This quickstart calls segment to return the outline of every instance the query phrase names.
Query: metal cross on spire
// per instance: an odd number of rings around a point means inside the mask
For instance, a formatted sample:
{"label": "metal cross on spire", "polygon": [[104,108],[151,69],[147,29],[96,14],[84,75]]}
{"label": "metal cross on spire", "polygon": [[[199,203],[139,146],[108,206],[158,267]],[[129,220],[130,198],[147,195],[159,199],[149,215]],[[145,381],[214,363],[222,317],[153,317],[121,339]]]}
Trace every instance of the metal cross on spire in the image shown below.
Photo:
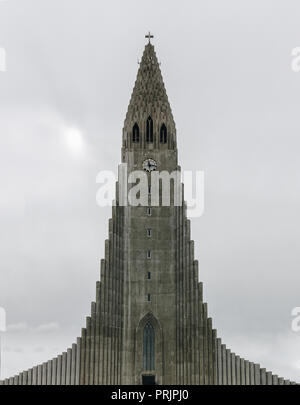
{"label": "metal cross on spire", "polygon": [[145,38],[148,38],[150,44],[151,41],[151,38],[155,37],[150,33],[150,30],[149,32],[146,36],[145,34]]}

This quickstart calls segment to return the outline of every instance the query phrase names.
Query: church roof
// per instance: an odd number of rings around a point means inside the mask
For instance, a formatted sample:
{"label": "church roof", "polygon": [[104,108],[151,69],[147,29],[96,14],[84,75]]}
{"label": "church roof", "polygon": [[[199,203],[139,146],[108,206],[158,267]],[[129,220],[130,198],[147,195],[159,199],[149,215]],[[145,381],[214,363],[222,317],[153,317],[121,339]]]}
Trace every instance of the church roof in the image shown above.
{"label": "church roof", "polygon": [[160,69],[160,65],[157,58],[153,45],[149,42],[145,47],[141,62],[139,67],[135,84],[131,97],[126,116],[125,123],[132,124],[132,122],[142,119],[150,115],[154,118],[167,121],[175,126],[171,109]]}

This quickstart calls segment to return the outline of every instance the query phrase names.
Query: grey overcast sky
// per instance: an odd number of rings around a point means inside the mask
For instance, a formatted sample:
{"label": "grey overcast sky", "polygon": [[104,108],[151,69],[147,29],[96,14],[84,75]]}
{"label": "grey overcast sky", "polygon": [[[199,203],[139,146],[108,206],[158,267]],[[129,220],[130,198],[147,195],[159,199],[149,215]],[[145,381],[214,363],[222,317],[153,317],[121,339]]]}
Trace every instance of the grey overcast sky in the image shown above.
{"label": "grey overcast sky", "polygon": [[6,50],[7,72],[0,72],[0,179],[1,185],[0,218],[0,304],[7,312],[8,333],[2,334],[3,354],[2,377],[11,375],[53,357],[73,343],[90,311],[90,303],[94,298],[111,208],[98,208],[95,198],[97,190],[96,175],[101,169],[116,171],[120,158],[122,127],[138,67],[137,59],[141,57],[146,41],[144,35],[151,30],[170,102],[176,120],[180,164],[184,170],[205,170],[205,211],[203,217],[192,219],[192,235],[200,265],[200,277],[204,284],[204,295],[213,324],[225,344],[238,354],[284,377],[300,381],[300,334],[291,330],[291,309],[300,305],[300,215],[299,211],[300,199],[300,123],[299,116],[300,74],[291,69],[291,50],[300,45],[300,4],[298,0],[163,0],[83,0],[7,0],[0,3],[0,46]]}

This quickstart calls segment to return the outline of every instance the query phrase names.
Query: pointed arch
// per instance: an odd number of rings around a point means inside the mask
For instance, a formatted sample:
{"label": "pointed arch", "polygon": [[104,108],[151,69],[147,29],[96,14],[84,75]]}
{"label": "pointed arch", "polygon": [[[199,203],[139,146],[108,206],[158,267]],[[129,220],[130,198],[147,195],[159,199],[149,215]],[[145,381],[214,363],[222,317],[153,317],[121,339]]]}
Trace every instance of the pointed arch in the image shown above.
{"label": "pointed arch", "polygon": [[138,329],[142,328],[143,329],[145,325],[149,322],[151,323],[155,330],[161,330],[162,328],[160,323],[156,317],[155,317],[151,311],[149,312],[147,312],[140,320],[138,325]]}
{"label": "pointed arch", "polygon": [[153,121],[150,115],[147,119],[146,124],[146,142],[149,143],[153,143]]}
{"label": "pointed arch", "polygon": [[133,143],[139,143],[139,127],[137,123],[135,123],[132,130],[132,139]]}
{"label": "pointed arch", "polygon": [[160,132],[160,143],[165,143],[163,144],[167,143],[167,128],[165,124],[164,123],[161,125]]}
{"label": "pointed arch", "polygon": [[146,371],[151,371],[155,370],[155,331],[153,326],[149,320],[144,327],[143,334],[143,369]]}

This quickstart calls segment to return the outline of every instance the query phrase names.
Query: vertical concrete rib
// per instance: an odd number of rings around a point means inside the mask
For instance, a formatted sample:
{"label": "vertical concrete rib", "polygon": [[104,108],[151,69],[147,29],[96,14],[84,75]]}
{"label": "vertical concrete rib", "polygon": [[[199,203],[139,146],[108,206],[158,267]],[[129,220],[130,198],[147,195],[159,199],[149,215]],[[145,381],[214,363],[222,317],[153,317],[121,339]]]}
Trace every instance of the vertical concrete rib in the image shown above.
{"label": "vertical concrete rib", "polygon": [[66,385],[66,379],[67,363],[67,352],[63,352],[62,355],[62,361],[61,378],[61,385]]}
{"label": "vertical concrete rib", "polygon": [[217,338],[217,372],[218,376],[217,383],[218,385],[222,385],[222,356],[221,343],[221,339],[219,338]]}
{"label": "vertical concrete rib", "polygon": [[92,301],[91,306],[91,326],[90,347],[90,360],[89,375],[90,373],[89,381],[89,385],[94,385],[94,380],[95,360],[95,335],[96,325],[95,320],[96,322],[96,303]]}
{"label": "vertical concrete rib", "polygon": [[102,259],[101,262],[101,281],[100,290],[101,288],[100,297],[100,302],[99,311],[100,309],[99,318],[99,354],[98,358],[99,366],[99,377],[98,377],[100,385],[104,384],[104,338],[105,316],[105,298],[106,294],[105,281],[106,278],[105,273],[106,264],[104,259]]}
{"label": "vertical concrete rib", "polygon": [[58,355],[57,360],[57,385],[62,385],[62,355]]}
{"label": "vertical concrete rib", "polygon": [[236,385],[236,358],[235,353],[231,353],[231,385]]}
{"label": "vertical concrete rib", "polygon": [[209,318],[207,320],[207,330],[208,350],[208,368],[209,376],[208,380],[210,385],[214,384],[213,383],[213,351],[212,332],[212,320],[213,319]]}
{"label": "vertical concrete rib", "polygon": [[231,351],[230,349],[226,349],[226,355],[227,371],[227,384],[230,385],[232,384],[231,377]]}
{"label": "vertical concrete rib", "polygon": [[218,383],[218,371],[217,348],[217,333],[216,329],[212,329],[212,344],[213,352],[212,350],[213,369],[213,378],[212,383],[213,385],[217,385]]}
{"label": "vertical concrete rib", "polygon": [[38,365],[37,368],[37,385],[42,385],[42,377],[43,367],[42,365]]}
{"label": "vertical concrete rib", "polygon": [[28,370],[28,385],[33,385],[33,370],[32,368]]}
{"label": "vertical concrete rib", "polygon": [[28,370],[27,370],[23,372],[23,385],[28,385]]}
{"label": "vertical concrete rib", "polygon": [[52,360],[49,360],[47,363],[47,374],[46,385],[51,385],[52,381]]}
{"label": "vertical concrete rib", "polygon": [[240,356],[236,356],[236,385],[241,385],[241,361]]}
{"label": "vertical concrete rib", "polygon": [[250,364],[248,360],[245,360],[245,385],[249,385],[251,384],[250,379]]}
{"label": "vertical concrete rib", "polygon": [[108,282],[107,289],[107,328],[106,349],[107,353],[106,368],[106,384],[111,384],[112,362],[112,303],[112,294],[113,272],[113,246],[112,223],[112,218],[109,221],[109,234],[108,247],[109,245],[108,252],[108,271],[107,278]]}
{"label": "vertical concrete rib", "polygon": [[[100,291],[101,285],[100,281],[97,281],[96,286],[96,312],[95,333],[95,374],[94,378],[95,382],[96,385],[100,384],[99,378],[100,356],[99,348],[100,342]],[[100,275],[101,277],[101,272]]]}
{"label": "vertical concrete rib", "polygon": [[198,302],[199,302],[198,279],[198,261],[194,259],[193,263],[194,283],[193,288],[195,292],[193,305],[194,305],[194,315],[195,329],[194,334],[195,356],[195,360],[196,358],[194,371],[195,375],[195,384],[199,385],[200,383],[200,370],[201,364],[200,366],[199,347],[200,349],[199,334],[200,330],[199,329],[199,307]]}
{"label": "vertical concrete rib", "polygon": [[72,344],[72,350],[71,367],[71,372],[70,381],[70,385],[75,385],[76,366],[76,360],[77,350],[77,346],[74,342],[74,344]]}
{"label": "vertical concrete rib", "polygon": [[203,306],[203,330],[204,350],[204,383],[205,385],[209,385],[209,354],[208,343],[207,324],[207,304],[203,302],[202,308]]}
{"label": "vertical concrete rib", "polygon": [[266,377],[267,379],[267,383],[266,381],[267,385],[272,385],[273,383],[272,376],[272,372],[267,372],[267,377]]}
{"label": "vertical concrete rib", "polygon": [[81,347],[82,341],[81,337],[78,337],[77,340],[77,344],[76,361],[75,379],[75,385],[80,385],[81,383],[80,379],[81,361]]}
{"label": "vertical concrete rib", "polygon": [[51,385],[57,385],[57,358],[54,358],[52,361],[52,376]]}
{"label": "vertical concrete rib", "polygon": [[117,296],[116,295],[117,289],[116,282],[117,260],[117,239],[116,228],[117,224],[116,211],[116,205],[112,209],[112,216],[113,214],[112,223],[112,236],[111,234],[112,242],[112,250],[111,259],[112,263],[111,268],[111,279],[112,277],[111,286],[111,320],[111,361],[110,384],[115,384],[116,378],[116,309],[117,305],[116,300]]}
{"label": "vertical concrete rib", "polygon": [[43,363],[42,366],[42,381],[41,385],[46,385],[47,383],[47,363]]}
{"label": "vertical concrete rib", "polygon": [[122,307],[121,292],[122,287],[121,282],[121,274],[123,269],[122,262],[122,229],[122,209],[118,204],[117,209],[117,265],[116,272],[117,290],[116,294],[117,304],[116,315],[117,313],[116,320],[116,336],[117,334],[116,349],[117,353],[116,358],[116,374],[117,372],[116,384],[121,384],[121,358],[120,354],[121,352],[120,348],[121,332],[122,331],[121,324],[121,305]]}
{"label": "vertical concrete rib", "polygon": [[45,385],[47,384],[47,363],[43,363],[42,366],[42,383],[40,384]]}
{"label": "vertical concrete rib", "polygon": [[221,345],[222,359],[222,385],[228,385],[227,374],[227,361],[226,348],[225,344],[223,344]]}
{"label": "vertical concrete rib", "polygon": [[109,306],[109,298],[110,294],[109,290],[110,280],[110,270],[109,255],[110,251],[109,244],[109,240],[105,240],[105,260],[104,283],[104,306],[103,329],[103,361],[102,365],[103,377],[103,384],[106,385],[108,384],[108,372],[109,366],[108,362],[109,342],[108,344],[109,336]]}
{"label": "vertical concrete rib", "polygon": [[85,385],[89,385],[90,377],[90,364],[91,344],[91,317],[89,316],[87,317],[86,318],[86,345],[85,354],[86,352],[85,359],[85,366],[84,364],[85,372],[85,376],[84,383]]}
{"label": "vertical concrete rib", "polygon": [[180,303],[179,299],[180,295],[180,284],[179,269],[178,265],[179,261],[179,222],[178,207],[174,207],[175,225],[175,245],[176,243],[175,250],[175,286],[176,292],[175,305],[176,309],[175,313],[176,331],[176,350],[175,354],[176,366],[176,383],[180,385],[180,326]]}
{"label": "vertical concrete rib", "polygon": [[266,369],[265,368],[261,368],[263,369],[260,369],[260,384],[262,385],[266,385],[267,383]]}
{"label": "vertical concrete rib", "polygon": [[187,333],[188,335],[187,314],[187,276],[186,272],[187,266],[186,238],[186,231],[184,211],[184,205],[181,211],[182,223],[181,221],[182,227],[182,248],[183,270],[183,326],[183,331],[184,353],[183,352],[184,361],[183,365],[184,371],[184,379],[183,384],[188,384],[188,351],[189,353],[188,346],[188,338]]}
{"label": "vertical concrete rib", "polygon": [[189,222],[185,217],[185,250],[186,248],[185,255],[185,290],[186,320],[186,344],[189,349],[187,352],[187,365],[186,374],[187,372],[186,383],[188,384],[192,384],[192,358],[193,352],[191,336],[191,323],[192,319],[191,312],[191,290],[190,285],[191,279],[190,264],[190,254],[189,231]]}
{"label": "vertical concrete rib", "polygon": [[71,379],[71,367],[72,353],[72,349],[70,348],[67,349],[66,364],[66,385],[70,385]]}
{"label": "vertical concrete rib", "polygon": [[200,385],[204,385],[205,383],[205,368],[204,363],[205,365],[204,348],[204,323],[203,302],[203,286],[202,282],[198,282],[198,306],[199,328],[199,360],[200,372],[199,370],[200,378]]}
{"label": "vertical concrete rib", "polygon": [[252,362],[249,363],[250,377],[250,385],[255,385],[255,376],[254,363]]}
{"label": "vertical concrete rib", "polygon": [[255,385],[260,385],[260,365],[258,364],[254,364],[254,369],[255,381]]}
{"label": "vertical concrete rib", "polygon": [[246,385],[245,376],[245,362],[244,358],[241,358],[240,361],[240,370],[241,378],[240,376],[241,380],[241,385]]}

